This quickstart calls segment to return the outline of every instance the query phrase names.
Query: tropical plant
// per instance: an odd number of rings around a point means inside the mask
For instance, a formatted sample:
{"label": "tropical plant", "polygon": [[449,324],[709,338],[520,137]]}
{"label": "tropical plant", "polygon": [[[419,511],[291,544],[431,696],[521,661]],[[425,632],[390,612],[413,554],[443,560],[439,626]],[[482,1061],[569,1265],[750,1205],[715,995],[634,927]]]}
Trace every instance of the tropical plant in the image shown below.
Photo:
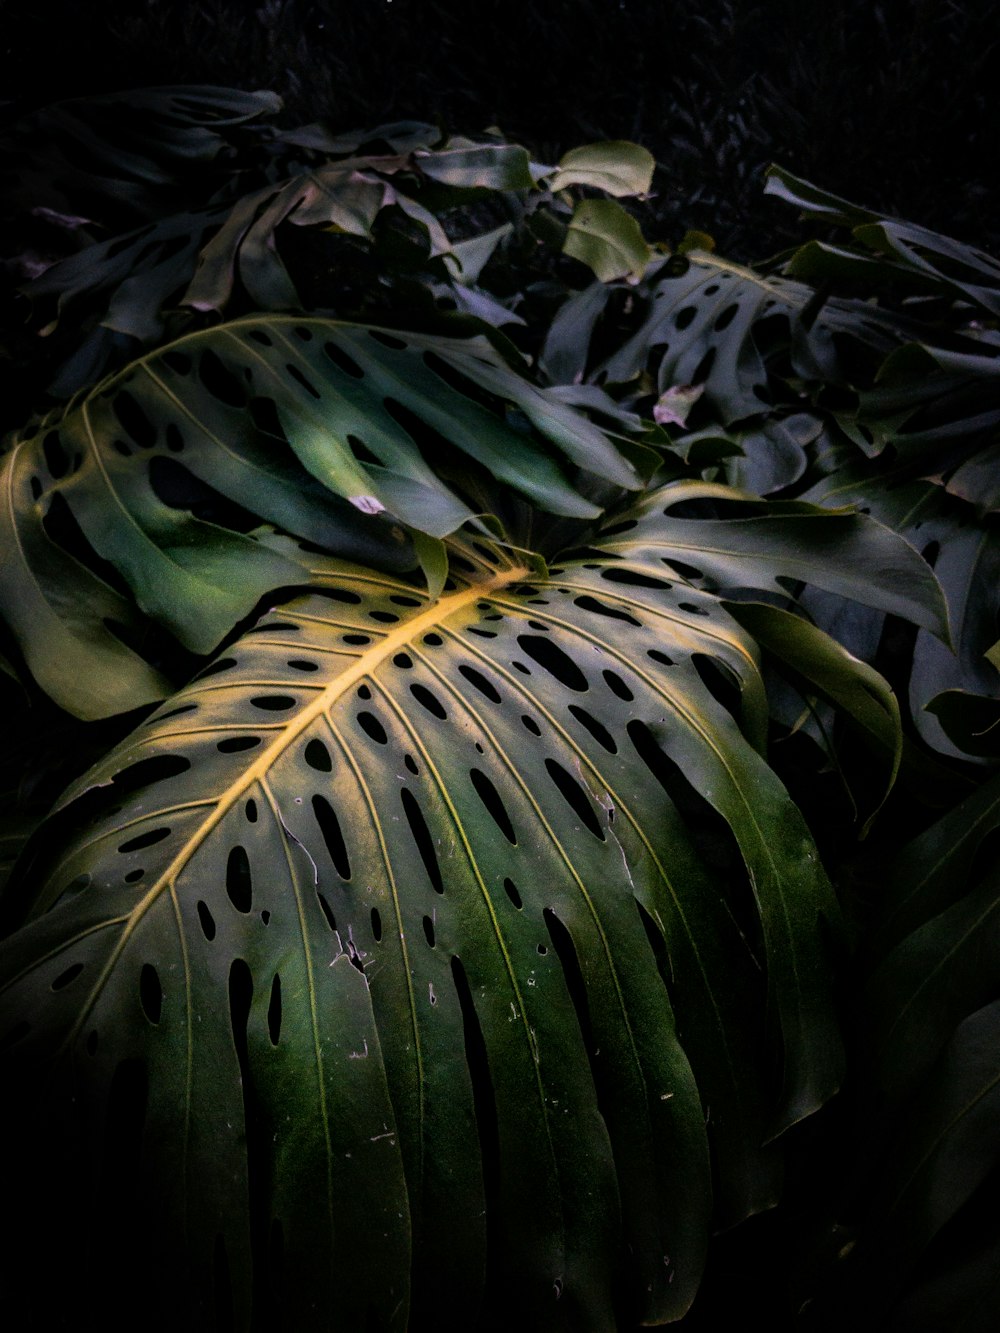
{"label": "tropical plant", "polygon": [[[105,157],[88,197],[113,239],[72,226],[83,247],[30,281],[27,295],[63,304],[44,356],[8,347],[39,389],[38,412],[12,430],[4,457],[4,692],[18,724],[7,749],[0,1041],[11,1080],[8,1141],[21,1145],[10,1194],[25,1223],[6,1265],[26,1322],[132,1324],[140,1300],[164,1329],[611,1329],[681,1320],[695,1329],[711,1234],[774,1207],[800,1219],[806,1257],[788,1277],[796,1314],[824,1328],[873,1310],[905,1333],[923,1296],[912,1282],[871,1295],[884,1264],[929,1265],[930,1308],[960,1317],[991,1300],[993,1137],[985,1133],[997,1071],[991,847],[995,718],[988,558],[994,521],[969,480],[995,447],[992,261],[863,211],[779,172],[774,189],[853,234],[751,270],[715,257],[708,236],[690,235],[674,255],[648,243],[618,198],[647,189],[652,162],[634,145],[587,146],[548,168],[494,134],[461,141],[414,122],[350,136],[269,126],[270,97],[201,89],[134,95],[154,127],[133,134],[127,160],[103,145],[107,107],[64,107],[58,131]],[[941,807],[969,798],[904,849],[929,774]],[[913,485],[942,508],[929,549],[903,493]],[[39,1284],[40,1237],[65,1257],[63,1286]],[[823,1155],[844,1166],[843,1179],[804,1202]],[[307,263],[286,224],[299,220],[318,246]],[[318,254],[331,256],[324,284],[302,299]],[[953,1238],[975,1234],[975,1254],[956,1270]],[[342,247],[378,285],[360,294]],[[74,396],[52,406],[52,375]]]}

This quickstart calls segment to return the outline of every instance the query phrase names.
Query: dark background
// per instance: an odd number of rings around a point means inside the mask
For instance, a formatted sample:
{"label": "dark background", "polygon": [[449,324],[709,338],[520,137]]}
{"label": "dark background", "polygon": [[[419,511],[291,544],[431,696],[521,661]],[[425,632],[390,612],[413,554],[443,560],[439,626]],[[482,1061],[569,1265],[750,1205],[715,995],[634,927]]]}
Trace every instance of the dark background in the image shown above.
{"label": "dark background", "polygon": [[265,0],[257,6],[244,0],[117,0],[70,4],[49,0],[7,0],[0,12],[0,95],[6,115],[66,97],[164,83],[210,83],[277,90],[286,99],[289,124],[324,118],[340,129],[407,117],[439,121],[455,132],[474,133],[492,123],[549,162],[572,145],[604,137],[638,139],[657,156],[655,239],[675,240],[691,226],[715,234],[719,249],[737,259],[762,258],[802,236],[790,209],[760,196],[764,168],[772,160],[856,201],[1000,252],[1000,7],[987,0],[958,5],[947,0],[768,0],[761,3],[709,0],[701,5],[670,0],[474,0]]}

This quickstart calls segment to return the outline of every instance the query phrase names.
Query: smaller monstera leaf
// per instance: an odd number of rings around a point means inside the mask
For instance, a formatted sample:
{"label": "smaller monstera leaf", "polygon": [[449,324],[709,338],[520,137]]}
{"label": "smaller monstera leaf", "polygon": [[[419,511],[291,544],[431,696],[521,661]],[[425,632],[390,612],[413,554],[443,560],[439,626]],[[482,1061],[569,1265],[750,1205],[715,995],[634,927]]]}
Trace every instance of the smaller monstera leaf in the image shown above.
{"label": "smaller monstera leaf", "polygon": [[21,1150],[29,1169],[65,1132],[96,1169],[106,1116],[121,1127],[121,1151],[105,1167],[92,1204],[68,1191],[69,1226],[92,1233],[101,1208],[117,1217],[123,1186],[136,1261],[185,1317],[206,1307],[223,1264],[240,1330],[277,1280],[273,1236],[281,1235],[283,1314],[297,1328],[360,1323],[369,1310],[390,1329],[421,1321],[465,1328],[480,1299],[547,1330],[678,1319],[696,1292],[712,1213],[709,1150],[716,1156],[717,1219],[732,1222],[776,1199],[776,1149],[760,1141],[819,1107],[838,1085],[840,1057],[822,940],[838,909],[801,816],[762,756],[767,714],[755,643],[713,595],[672,572],[678,541],[669,485],[585,550],[540,573],[485,538],[451,543],[451,578],[439,600],[395,575],[316,556],[311,591],[272,611],[66,794],[7,895],[7,914],[24,920],[5,945],[2,1034],[38,1138]]}
{"label": "smaller monstera leaf", "polygon": [[[475,517],[465,500],[443,479],[449,459],[461,472],[475,465],[544,511],[590,519],[601,511],[569,478],[573,470],[625,488],[639,488],[640,474],[603,433],[579,412],[534,388],[482,338],[454,339],[395,333],[318,318],[258,316],[194,334],[140,360],[14,443],[1,463],[4,495],[2,609],[35,678],[61,705],[84,716],[105,716],[163,697],[169,686],[135,649],[142,638],[142,616],[153,617],[195,653],[209,653],[268,589],[303,581],[302,560],[260,541],[257,525],[268,522],[305,541],[387,569],[417,562],[407,529],[437,541]],[[472,394],[516,408],[524,428],[515,428]]]}
{"label": "smaller monstera leaf", "polygon": [[676,385],[704,385],[705,400],[720,423],[726,425],[767,412],[774,400],[772,377],[789,377],[788,368],[778,366],[775,349],[786,351],[796,375],[811,381],[840,381],[847,377],[838,340],[847,339],[883,356],[902,341],[893,321],[860,302],[819,299],[813,287],[778,276],[761,274],[708,253],[693,251],[689,256],[659,263],[650,273],[646,317],[641,326],[594,371],[594,377],[609,383],[629,383],[646,371],[654,373],[659,395]]}

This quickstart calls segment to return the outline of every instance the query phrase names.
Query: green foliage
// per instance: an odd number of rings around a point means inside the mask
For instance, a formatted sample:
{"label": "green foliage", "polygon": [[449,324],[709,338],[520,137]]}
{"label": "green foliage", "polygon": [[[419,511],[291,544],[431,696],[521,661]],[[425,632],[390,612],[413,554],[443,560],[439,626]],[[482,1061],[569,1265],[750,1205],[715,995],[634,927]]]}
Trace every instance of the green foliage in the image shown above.
{"label": "green foliage", "polygon": [[[550,513],[593,519],[602,511],[575,488],[539,442],[543,439],[580,469],[622,486],[639,488],[640,476],[595,426],[512,371],[484,338],[403,337],[355,324],[288,316],[251,317],[188,336],[135,362],[12,444],[2,463],[9,568],[1,604],[33,676],[61,706],[88,718],[122,712],[163,697],[170,685],[134,651],[144,615],[160,623],[193,653],[208,654],[267,590],[302,580],[302,557],[280,553],[258,529],[262,521],[324,548],[385,568],[407,568],[429,558],[426,547],[415,548],[406,530],[438,540],[475,518],[472,510],[425,460],[412,433],[431,432],[438,449],[452,447],[457,470],[476,466]],[[457,386],[503,397],[537,428],[537,437],[512,427]]]}
{"label": "green foliage", "polygon": [[[768,188],[841,236],[813,240],[757,269],[716,257],[708,235],[651,247],[626,199],[650,192],[653,159],[625,142],[574,149],[550,167],[492,130],[472,140],[411,120],[353,134],[276,125],[272,95],[171,88],[41,112],[12,138],[22,216],[43,207],[73,251],[28,281],[34,322],[6,346],[32,400],[5,442],[2,699],[17,722],[4,759],[2,1022],[24,1241],[7,1266],[24,1301],[58,1324],[81,1289],[113,1327],[154,1291],[163,1327],[606,1329],[711,1319],[713,1232],[773,1207],[805,1257],[786,1279],[814,1329],[877,1318],[899,1333],[994,1307],[997,1038],[995,856],[998,667],[994,491],[997,265],[981,252],[860,208],[775,168]],[[66,1256],[67,1285],[40,1292],[30,1252],[41,1233]],[[89,1288],[110,1248],[127,1278]],[[48,136],[59,171],[28,156]]]}

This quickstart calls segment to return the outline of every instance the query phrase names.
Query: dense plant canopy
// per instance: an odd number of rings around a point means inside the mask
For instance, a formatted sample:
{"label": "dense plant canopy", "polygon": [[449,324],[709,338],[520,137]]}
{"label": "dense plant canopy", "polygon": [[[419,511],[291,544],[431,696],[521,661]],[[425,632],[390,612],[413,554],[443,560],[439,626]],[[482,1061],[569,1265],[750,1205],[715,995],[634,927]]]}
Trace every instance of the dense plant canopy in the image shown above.
{"label": "dense plant canopy", "polygon": [[[6,1256],[12,1298],[38,1328],[133,1321],[141,1299],[167,1329],[629,1329],[640,1323],[708,1327],[728,1309],[713,1256],[763,1225],[782,1237],[775,1327],[992,1328],[995,1318],[998,1026],[996,977],[998,632],[995,469],[1000,265],[983,252],[858,207],[774,167],[767,188],[816,222],[818,236],[754,269],[720,258],[707,234],[651,243],[631,209],[650,188],[654,160],[634,143],[588,144],[546,164],[492,130],[472,140],[412,121],[351,134],[275,125],[276,97],[187,86],[67,103],[38,112],[8,135],[8,259],[25,274],[26,324],[4,346],[19,383],[2,457],[4,691],[13,723],[6,751],[0,1024],[22,1235]],[[67,1257],[64,1287],[40,1283],[42,1237]],[[62,257],[22,249],[28,219],[44,219]]]}

